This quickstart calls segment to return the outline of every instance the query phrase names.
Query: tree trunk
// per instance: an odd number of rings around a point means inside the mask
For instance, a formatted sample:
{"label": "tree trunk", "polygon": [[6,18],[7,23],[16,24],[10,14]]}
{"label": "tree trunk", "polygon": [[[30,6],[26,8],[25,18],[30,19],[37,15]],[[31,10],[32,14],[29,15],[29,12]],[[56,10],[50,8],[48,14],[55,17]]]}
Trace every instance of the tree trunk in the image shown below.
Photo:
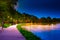
{"label": "tree trunk", "polygon": [[4,23],[4,19],[2,17],[2,30],[3,32]]}

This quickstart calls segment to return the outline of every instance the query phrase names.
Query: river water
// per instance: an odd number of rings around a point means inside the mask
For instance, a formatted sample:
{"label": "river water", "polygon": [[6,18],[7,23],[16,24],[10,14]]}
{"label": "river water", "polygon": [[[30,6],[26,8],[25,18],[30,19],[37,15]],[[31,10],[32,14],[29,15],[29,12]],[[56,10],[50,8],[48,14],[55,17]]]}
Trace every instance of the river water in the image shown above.
{"label": "river water", "polygon": [[24,28],[27,29],[29,31],[30,31],[35,35],[43,40],[60,40],[60,24],[54,24],[56,25],[53,24],[49,25],[32,25]]}
{"label": "river water", "polygon": [[[56,25],[45,25],[46,28],[43,30],[39,29],[39,28],[35,31],[32,30],[33,35],[34,34],[43,40],[60,40],[60,24],[56,24]],[[46,27],[48,26],[49,28]]]}

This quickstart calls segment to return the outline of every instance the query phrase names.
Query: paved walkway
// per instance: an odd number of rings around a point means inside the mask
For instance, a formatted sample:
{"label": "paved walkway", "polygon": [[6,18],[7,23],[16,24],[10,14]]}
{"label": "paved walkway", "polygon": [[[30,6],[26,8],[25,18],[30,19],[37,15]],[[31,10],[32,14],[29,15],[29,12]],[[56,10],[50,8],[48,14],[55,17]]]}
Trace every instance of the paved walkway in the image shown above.
{"label": "paved walkway", "polygon": [[0,40],[25,40],[25,39],[19,31],[17,30],[16,25],[14,25],[7,28],[4,28],[4,31],[2,33],[0,30]]}

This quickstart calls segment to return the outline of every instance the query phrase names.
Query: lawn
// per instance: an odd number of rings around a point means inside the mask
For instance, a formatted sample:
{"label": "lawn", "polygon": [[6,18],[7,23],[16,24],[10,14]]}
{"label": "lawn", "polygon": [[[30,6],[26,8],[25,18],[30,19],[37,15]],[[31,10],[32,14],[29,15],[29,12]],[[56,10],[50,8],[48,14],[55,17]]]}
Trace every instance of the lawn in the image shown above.
{"label": "lawn", "polygon": [[27,40],[42,40],[33,34],[33,33],[26,30],[20,27],[22,26],[19,24],[18,23],[17,28],[19,31],[19,32],[23,33],[22,34],[26,39]]}

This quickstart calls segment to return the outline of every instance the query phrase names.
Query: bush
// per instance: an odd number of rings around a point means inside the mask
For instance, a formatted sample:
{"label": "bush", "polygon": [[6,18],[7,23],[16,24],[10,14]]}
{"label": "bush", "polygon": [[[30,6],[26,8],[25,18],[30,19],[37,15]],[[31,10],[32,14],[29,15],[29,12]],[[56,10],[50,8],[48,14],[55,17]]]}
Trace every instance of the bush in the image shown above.
{"label": "bush", "polygon": [[12,25],[10,24],[4,24],[4,26],[2,27],[6,28]]}

